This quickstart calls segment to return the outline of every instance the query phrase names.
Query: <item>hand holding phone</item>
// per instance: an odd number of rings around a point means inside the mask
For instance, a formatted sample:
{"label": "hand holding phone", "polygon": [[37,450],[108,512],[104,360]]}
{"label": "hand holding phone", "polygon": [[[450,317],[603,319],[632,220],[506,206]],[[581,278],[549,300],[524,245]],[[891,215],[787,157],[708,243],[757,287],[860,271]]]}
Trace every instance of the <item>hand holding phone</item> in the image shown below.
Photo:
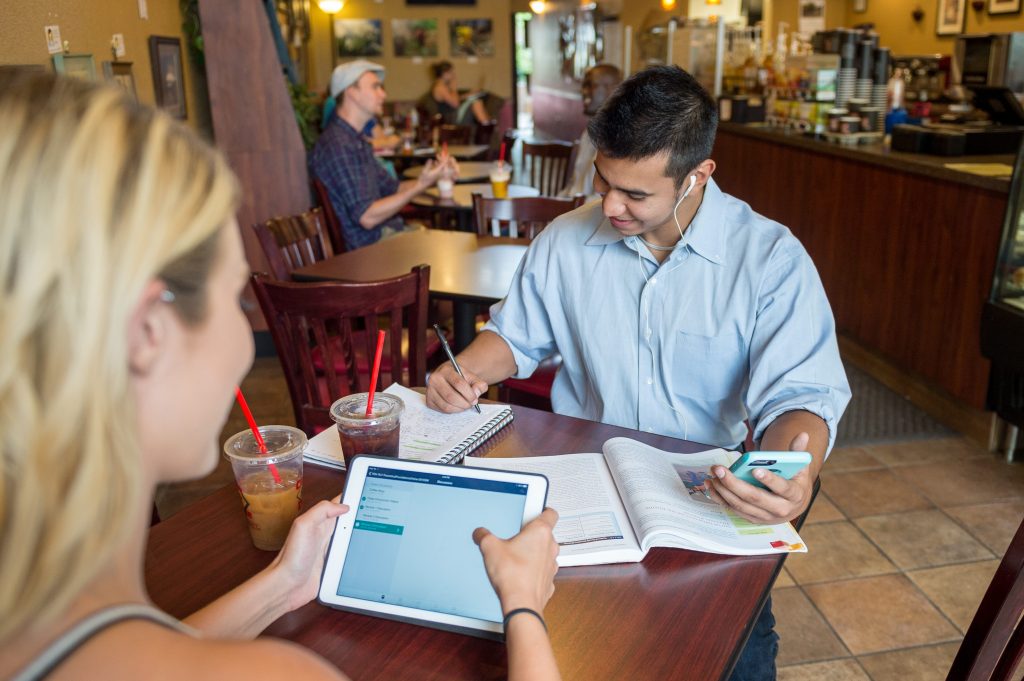
{"label": "hand holding phone", "polygon": [[737,478],[755,486],[767,489],[765,485],[754,477],[753,472],[757,469],[764,469],[788,480],[809,465],[813,459],[810,453],[802,451],[754,451],[745,453],[730,466],[730,470]]}

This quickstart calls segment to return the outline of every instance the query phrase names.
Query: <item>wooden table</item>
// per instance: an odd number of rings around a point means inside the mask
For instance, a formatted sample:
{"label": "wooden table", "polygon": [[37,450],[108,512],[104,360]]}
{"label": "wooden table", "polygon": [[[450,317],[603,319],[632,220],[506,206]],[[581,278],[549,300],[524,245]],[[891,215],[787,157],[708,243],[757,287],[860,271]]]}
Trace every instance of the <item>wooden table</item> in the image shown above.
{"label": "wooden table", "polygon": [[[390,159],[403,158],[417,158],[423,160],[435,157],[441,150],[433,147],[418,147],[409,152],[405,152],[401,150],[388,150],[377,153],[381,157]],[[472,144],[468,145],[448,145],[447,149],[449,154],[459,160],[472,160],[478,158],[488,151],[489,145],[481,145]]]}
{"label": "wooden table", "polygon": [[[656,547],[642,563],[563,568],[556,577],[556,591],[545,612],[563,679],[719,679],[727,677],[783,562],[782,556],[732,557]],[[506,651],[501,643],[331,609],[312,602],[275,622],[265,633],[298,643],[322,655],[354,679],[492,679],[506,676]],[[184,617],[245,580],[270,562],[274,554],[253,549],[234,486],[228,486],[151,528],[144,576],[153,602],[174,616]],[[515,406],[515,420],[483,447],[486,456],[516,456],[597,451],[608,437],[627,436],[670,451],[691,452],[705,448],[697,444]],[[341,492],[345,474],[306,464],[303,485],[304,507]]]}
{"label": "wooden table", "polygon": [[[456,184],[453,188],[453,196],[449,198],[441,198],[437,187],[431,187],[411,200],[411,204],[434,210],[441,215],[440,223],[444,224],[453,220],[458,231],[476,232],[473,213],[472,194],[478,193],[487,198],[494,198],[490,183],[486,183],[474,183]],[[539,189],[525,185],[508,184],[508,198],[536,197],[540,195]]]}
{"label": "wooden table", "polygon": [[299,281],[372,281],[406,274],[414,266],[424,263],[430,265],[430,294],[433,299],[453,301],[456,352],[464,348],[475,338],[475,317],[479,306],[492,304],[505,296],[517,268],[530,240],[495,237],[479,237],[474,233],[439,230],[419,230],[400,234],[365,247],[329,258],[293,272],[293,278]]}
{"label": "wooden table", "polygon": [[[471,161],[459,163],[459,176],[457,183],[461,184],[473,182],[489,181],[489,173],[493,164],[489,162]],[[422,174],[424,166],[414,166],[403,171],[403,177],[407,179],[413,179],[417,178]]]}

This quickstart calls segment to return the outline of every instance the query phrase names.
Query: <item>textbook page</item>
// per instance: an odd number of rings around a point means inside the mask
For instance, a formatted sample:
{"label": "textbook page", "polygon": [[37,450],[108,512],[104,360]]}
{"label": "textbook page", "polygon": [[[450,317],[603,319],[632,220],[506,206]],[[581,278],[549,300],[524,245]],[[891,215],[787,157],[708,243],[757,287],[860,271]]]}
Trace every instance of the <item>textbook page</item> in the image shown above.
{"label": "textbook page", "polygon": [[648,549],[653,546],[688,548],[711,552],[738,555],[751,555],[784,552],[807,552],[801,539],[789,523],[770,526],[755,525],[703,496],[703,482],[710,474],[710,466],[714,464],[729,465],[736,458],[736,454],[719,449],[693,454],[679,454],[663,451],[626,438],[612,438],[603,447],[606,461],[643,548]]}
{"label": "textbook page", "polygon": [[557,562],[561,567],[624,562],[640,562],[646,552],[641,549],[602,454],[596,453],[583,453],[539,457],[503,458],[466,458],[464,464],[480,467],[544,474],[549,480],[547,505],[559,512],[559,519],[554,530],[554,536],[560,547]]}

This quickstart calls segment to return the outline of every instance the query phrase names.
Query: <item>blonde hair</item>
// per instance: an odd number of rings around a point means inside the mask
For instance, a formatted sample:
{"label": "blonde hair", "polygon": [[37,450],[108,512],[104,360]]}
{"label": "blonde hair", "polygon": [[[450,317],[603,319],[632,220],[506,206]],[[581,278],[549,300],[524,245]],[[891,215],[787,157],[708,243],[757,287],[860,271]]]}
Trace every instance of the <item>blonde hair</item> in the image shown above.
{"label": "blonde hair", "polygon": [[27,626],[48,624],[68,606],[139,524],[138,508],[145,503],[129,378],[127,331],[129,317],[146,284],[161,278],[176,292],[175,309],[191,324],[204,314],[205,283],[221,228],[237,210],[238,185],[222,156],[165,114],[130,103],[118,90],[50,76],[0,75],[0,458],[0,642]]}

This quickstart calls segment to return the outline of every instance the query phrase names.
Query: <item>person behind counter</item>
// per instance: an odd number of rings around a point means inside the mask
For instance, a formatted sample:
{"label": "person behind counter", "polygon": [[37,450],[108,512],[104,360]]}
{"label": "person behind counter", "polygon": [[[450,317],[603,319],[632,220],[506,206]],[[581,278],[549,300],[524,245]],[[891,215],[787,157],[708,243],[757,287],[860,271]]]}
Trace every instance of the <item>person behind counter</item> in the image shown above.
{"label": "person behind counter", "polygon": [[[182,622],[151,606],[143,579],[143,561],[155,485],[207,475],[218,464],[217,438],[231,407],[235,388],[254,358],[251,330],[238,302],[250,276],[234,216],[241,191],[223,156],[165,113],[129,102],[122,90],[44,74],[0,74],[0,369],[0,575],[0,677],[25,681],[45,678],[147,679],[154,678],[339,679],[341,673],[305,648],[272,639],[250,640],[273,621],[315,598],[326,548],[337,517],[349,510],[335,500],[320,502],[297,519],[281,552],[265,570]],[[524,607],[541,613],[552,592],[557,548],[551,532],[558,515],[549,509],[510,540],[501,540],[480,527],[473,535],[505,613]],[[510,679],[559,678],[542,620],[527,614],[511,617],[507,631]]]}

